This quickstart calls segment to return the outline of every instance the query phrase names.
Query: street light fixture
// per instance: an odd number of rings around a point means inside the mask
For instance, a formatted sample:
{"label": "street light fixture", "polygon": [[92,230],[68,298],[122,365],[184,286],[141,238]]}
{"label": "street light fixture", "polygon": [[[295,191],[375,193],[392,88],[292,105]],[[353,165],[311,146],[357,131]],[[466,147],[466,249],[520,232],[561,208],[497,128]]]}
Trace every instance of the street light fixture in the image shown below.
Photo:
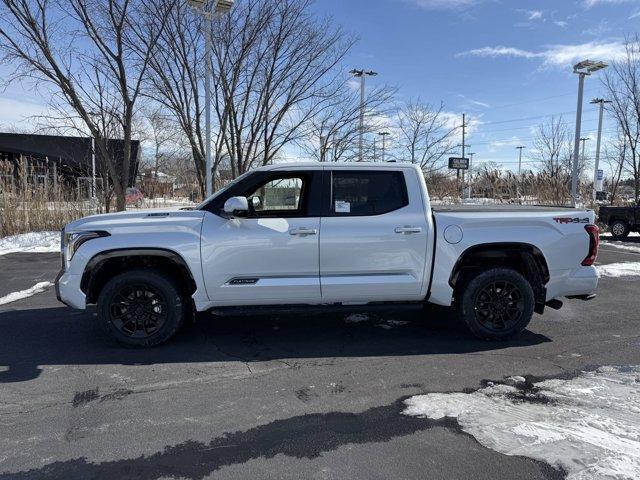
{"label": "street light fixture", "polygon": [[213,188],[212,173],[213,167],[211,145],[211,79],[212,73],[211,52],[212,48],[211,41],[212,32],[211,25],[211,20],[212,14],[222,14],[229,13],[234,4],[234,0],[186,0],[187,4],[193,8],[205,18],[205,121],[205,135],[206,179],[205,194],[208,198],[213,192]]}
{"label": "street light fixture", "polygon": [[606,63],[599,61],[586,60],[574,65],[573,72],[579,76],[578,101],[576,115],[576,125],[574,146],[571,192],[572,200],[572,204],[575,208],[578,202],[578,171],[581,130],[582,113],[584,86],[584,81],[585,77],[605,68],[608,66]]}
{"label": "street light fixture", "polygon": [[379,132],[378,135],[382,137],[382,162],[385,162],[386,142],[386,137],[391,133],[387,131],[382,131],[384,132]]}
{"label": "street light fixture", "polygon": [[366,71],[362,69],[352,69],[349,73],[356,78],[360,78],[361,83],[360,108],[359,133],[359,157],[358,161],[361,162],[363,161],[363,153],[364,131],[365,103],[365,78],[368,76],[377,76],[379,73],[372,71]]}
{"label": "street light fixture", "polygon": [[599,179],[598,177],[601,144],[603,121],[604,105],[613,102],[600,98],[595,98],[590,103],[599,105],[599,119],[596,152],[594,171],[593,188],[592,194],[594,203],[597,199],[597,183]]}

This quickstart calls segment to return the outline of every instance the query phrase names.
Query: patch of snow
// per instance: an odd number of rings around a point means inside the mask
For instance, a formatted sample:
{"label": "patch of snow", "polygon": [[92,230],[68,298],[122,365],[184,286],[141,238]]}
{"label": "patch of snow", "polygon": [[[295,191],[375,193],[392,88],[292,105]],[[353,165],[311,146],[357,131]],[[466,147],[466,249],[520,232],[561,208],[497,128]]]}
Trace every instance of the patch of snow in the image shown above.
{"label": "patch of snow", "polygon": [[620,242],[604,241],[602,243],[601,241],[601,246],[609,246],[624,250],[633,252],[640,253],[640,246],[627,245]]}
{"label": "patch of snow", "polygon": [[383,320],[383,321],[377,324],[376,326],[388,330],[393,328],[406,325],[410,322],[406,321],[398,320]]}
{"label": "patch of snow", "polygon": [[[600,234],[601,237],[606,238],[612,238],[612,234],[609,232],[604,232]],[[640,232],[630,232],[628,236],[631,237],[636,237],[640,236]]]}
{"label": "patch of snow", "polygon": [[368,314],[359,313],[355,313],[347,316],[344,320],[347,323],[358,323],[362,322],[369,321],[370,318]]}
{"label": "patch of snow", "polygon": [[46,281],[48,282],[40,282],[33,286],[28,289],[16,292],[13,292],[7,295],[0,298],[0,305],[11,303],[22,299],[30,297],[36,294],[41,293],[52,286],[53,286],[53,283]]}
{"label": "patch of snow", "polygon": [[60,252],[61,247],[60,242],[60,232],[44,231],[46,232],[34,232],[4,237],[0,238],[0,255],[4,255],[12,253],[20,253],[24,252],[39,253]]}
{"label": "patch of snow", "polygon": [[640,262],[628,262],[626,263],[617,263],[604,265],[600,265],[596,267],[601,276],[619,278],[617,277],[634,276],[640,276]]}
{"label": "patch of snow", "polygon": [[482,445],[504,454],[526,456],[566,469],[569,480],[606,479],[640,479],[640,367],[603,367],[593,372],[585,372],[571,380],[549,380],[531,385],[522,385],[491,384],[473,393],[437,393],[415,396],[408,399],[403,414],[434,419],[448,417],[457,418],[462,429],[476,438]]}

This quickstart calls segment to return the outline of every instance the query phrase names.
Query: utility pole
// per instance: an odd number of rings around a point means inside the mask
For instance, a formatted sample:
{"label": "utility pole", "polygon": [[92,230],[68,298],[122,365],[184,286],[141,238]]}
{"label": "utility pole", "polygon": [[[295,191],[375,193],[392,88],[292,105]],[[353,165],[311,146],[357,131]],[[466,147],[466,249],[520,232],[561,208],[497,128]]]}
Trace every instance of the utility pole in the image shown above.
{"label": "utility pole", "polygon": [[360,87],[360,108],[359,131],[359,156],[358,161],[361,162],[363,161],[364,133],[365,104],[365,80],[366,76],[375,76],[379,74],[373,71],[369,71],[353,69],[349,73],[355,77],[360,79],[361,84]]}
{"label": "utility pole", "polygon": [[592,140],[589,138],[580,138],[580,142],[582,142],[581,155],[581,159],[584,166],[585,160],[585,149],[586,141]]}
{"label": "utility pole", "polygon": [[573,161],[571,190],[572,204],[575,208],[579,200],[578,187],[579,165],[579,150],[580,146],[582,113],[584,88],[585,77],[609,66],[603,62],[597,62],[589,60],[585,60],[575,65],[573,72],[579,76],[578,99],[576,115],[576,125],[574,143]]}
{"label": "utility pole", "polygon": [[518,175],[517,184],[517,198],[520,198],[520,193],[521,195],[520,188],[521,179],[522,163],[522,151],[527,147],[525,146],[519,146],[515,148],[519,150]]}
{"label": "utility pole", "polygon": [[599,105],[599,119],[597,140],[595,162],[594,171],[593,186],[593,190],[592,194],[594,203],[597,199],[597,189],[598,175],[600,155],[601,147],[602,131],[603,123],[604,105],[612,102],[601,98],[595,98],[590,103]]}
{"label": "utility pole", "polygon": [[377,140],[378,139],[374,138],[373,145],[373,161],[376,162],[377,162]]}
{"label": "utility pole", "polygon": [[[472,172],[473,158],[475,154],[476,153],[470,152],[468,155],[470,160],[469,161],[468,185],[468,193],[467,198],[470,199],[472,198]],[[472,146],[468,146],[469,150]]]}
{"label": "utility pole", "polygon": [[384,132],[379,132],[378,135],[382,137],[382,162],[385,162],[386,146],[386,137],[391,133],[387,131],[382,131]]}
{"label": "utility pole", "polygon": [[[463,114],[462,127],[462,158],[465,158],[465,147],[466,125],[466,114]],[[460,170],[457,170],[457,181],[459,185],[459,182]],[[462,177],[462,182],[464,186],[464,172],[463,170]],[[460,197],[463,197],[459,187],[458,185],[458,189]]]}

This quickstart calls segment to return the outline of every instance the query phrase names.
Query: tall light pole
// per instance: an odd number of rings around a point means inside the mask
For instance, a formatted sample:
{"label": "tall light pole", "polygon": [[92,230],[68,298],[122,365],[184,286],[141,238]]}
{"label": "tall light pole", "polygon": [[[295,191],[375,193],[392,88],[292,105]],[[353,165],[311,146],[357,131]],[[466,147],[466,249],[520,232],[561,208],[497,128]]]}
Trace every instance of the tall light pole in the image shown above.
{"label": "tall light pole", "polygon": [[612,102],[601,98],[595,98],[590,103],[599,105],[599,118],[597,140],[595,162],[594,170],[593,189],[592,193],[594,203],[597,199],[597,189],[598,175],[600,155],[601,148],[601,144],[603,121],[604,105]]}
{"label": "tall light pole", "polygon": [[522,153],[526,146],[519,146],[515,148],[519,150],[518,172],[517,187],[517,198],[520,198],[520,185],[521,181],[522,161]]}
{"label": "tall light pole", "polygon": [[353,69],[349,73],[355,77],[360,79],[361,84],[360,87],[361,92],[360,99],[360,108],[359,131],[359,157],[358,161],[363,162],[364,125],[365,111],[365,78],[368,76],[375,76],[379,74],[373,71],[369,71]]}
{"label": "tall light pole", "polygon": [[387,131],[382,131],[384,132],[379,132],[378,135],[382,137],[382,162],[385,162],[386,144],[386,137],[391,133]]}
{"label": "tall light pole", "polygon": [[578,101],[576,115],[576,127],[575,132],[571,190],[572,204],[575,208],[579,200],[578,195],[579,154],[581,131],[582,112],[584,88],[584,83],[585,77],[607,67],[607,63],[588,60],[575,64],[573,72],[579,76]]}
{"label": "tall light pole", "polygon": [[213,183],[212,174],[213,166],[211,146],[211,88],[212,64],[211,60],[212,46],[212,18],[213,14],[221,14],[228,13],[233,6],[235,0],[186,0],[188,4],[201,13],[205,21],[205,96],[205,155],[206,159],[205,186],[205,194],[207,197],[213,194]]}

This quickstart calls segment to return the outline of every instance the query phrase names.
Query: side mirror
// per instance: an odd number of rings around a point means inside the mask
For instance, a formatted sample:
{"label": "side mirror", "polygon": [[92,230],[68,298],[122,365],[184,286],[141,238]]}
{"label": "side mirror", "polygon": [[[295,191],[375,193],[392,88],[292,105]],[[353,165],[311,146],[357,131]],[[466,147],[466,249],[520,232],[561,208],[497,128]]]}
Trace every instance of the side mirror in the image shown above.
{"label": "side mirror", "polygon": [[237,215],[244,215],[248,214],[249,209],[247,197],[231,197],[225,202],[224,207],[224,212],[231,217]]}

